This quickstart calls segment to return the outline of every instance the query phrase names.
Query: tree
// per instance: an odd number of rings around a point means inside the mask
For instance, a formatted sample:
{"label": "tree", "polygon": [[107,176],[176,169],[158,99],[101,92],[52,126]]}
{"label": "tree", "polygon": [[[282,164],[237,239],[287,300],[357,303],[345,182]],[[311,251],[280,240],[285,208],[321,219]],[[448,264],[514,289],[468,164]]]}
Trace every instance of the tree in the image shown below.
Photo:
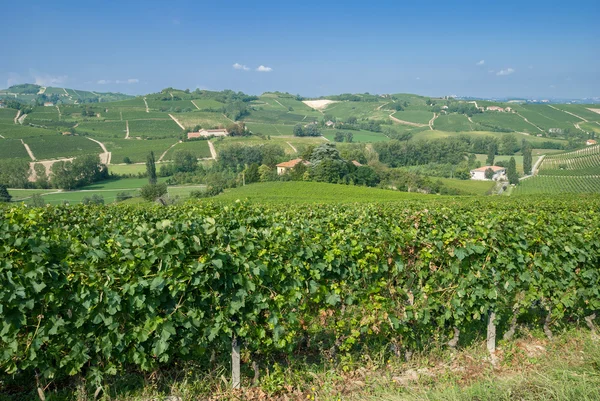
{"label": "tree", "polygon": [[264,182],[276,180],[275,179],[277,175],[276,170],[272,168],[267,165],[264,164],[259,167],[260,182]]}
{"label": "tree", "polygon": [[343,142],[344,140],[344,133],[340,131],[338,131],[335,133],[334,140],[336,142]]}
{"label": "tree", "polygon": [[148,178],[149,184],[152,185],[156,185],[157,183],[157,176],[156,172],[155,159],[153,151],[152,151],[148,154],[146,164],[146,170]]}
{"label": "tree", "polygon": [[525,175],[530,175],[532,172],[532,153],[531,144],[528,142],[524,141],[523,148],[522,146],[523,162],[523,167]]}
{"label": "tree", "polygon": [[494,175],[494,170],[491,168],[487,168],[484,173],[485,178],[488,179],[492,179]]}
{"label": "tree", "polygon": [[305,136],[304,133],[303,126],[300,124],[296,124],[293,129],[293,135],[299,137]]}
{"label": "tree", "polygon": [[6,185],[2,184],[0,184],[0,202],[10,202],[12,198],[7,189]]}
{"label": "tree", "polygon": [[244,171],[244,179],[246,183],[251,183],[260,181],[259,165],[256,163],[251,163]]}
{"label": "tree", "polygon": [[347,132],[344,134],[345,138],[345,142],[350,143],[354,142],[353,141],[353,133],[351,132]]}
{"label": "tree", "polygon": [[94,194],[90,197],[87,196],[82,199],[82,204],[87,205],[103,205],[104,203],[104,199],[102,195],[98,194]]}
{"label": "tree", "polygon": [[123,163],[128,164],[132,164],[132,160],[128,157],[124,157],[123,162]]}
{"label": "tree", "polygon": [[191,151],[185,150],[180,150],[175,153],[174,160],[174,166],[176,171],[181,172],[192,172],[196,170],[198,166],[198,161],[195,155],[190,152]]}
{"label": "tree", "polygon": [[13,159],[8,159],[4,160],[0,160],[0,183],[12,188],[22,188],[27,187],[29,175],[29,163],[27,160]]}
{"label": "tree", "polygon": [[167,186],[165,182],[160,184],[149,184],[141,188],[140,193],[143,198],[148,201],[153,201],[161,197],[167,193]]}
{"label": "tree", "polygon": [[86,155],[75,158],[72,163],[73,173],[76,180],[76,186],[84,186],[108,178],[108,170],[105,165],[101,163],[100,157],[97,155]]}
{"label": "tree", "polygon": [[77,185],[77,181],[75,173],[73,169],[73,163],[70,161],[59,161],[52,164],[51,171],[52,175],[51,180],[52,187],[67,190],[75,189]]}
{"label": "tree", "polygon": [[514,158],[515,157],[511,157],[509,161],[508,167],[507,170],[507,176],[510,184],[511,184],[515,185],[519,183],[519,179],[518,174],[516,168],[516,162]]}
{"label": "tree", "polygon": [[519,148],[516,136],[513,134],[506,134],[502,136],[502,137],[500,145],[500,153],[507,155],[513,155],[517,150],[518,152]]}
{"label": "tree", "polygon": [[490,166],[494,165],[494,161],[497,150],[497,144],[494,142],[490,142],[487,148],[488,153],[487,154],[486,165]]}
{"label": "tree", "polygon": [[40,188],[45,189],[50,187],[50,182],[46,172],[46,168],[43,164],[37,163],[35,164],[34,165],[34,170],[36,178],[36,187]]}
{"label": "tree", "polygon": [[32,207],[42,207],[46,204],[41,195],[36,193],[37,194],[34,194],[29,202]]}

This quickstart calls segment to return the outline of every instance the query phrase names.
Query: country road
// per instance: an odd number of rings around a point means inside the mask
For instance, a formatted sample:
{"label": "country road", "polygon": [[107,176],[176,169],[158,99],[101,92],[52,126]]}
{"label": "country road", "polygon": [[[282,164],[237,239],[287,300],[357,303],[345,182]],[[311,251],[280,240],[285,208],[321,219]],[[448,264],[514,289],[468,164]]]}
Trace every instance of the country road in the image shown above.
{"label": "country road", "polygon": [[550,107],[556,110],[561,111],[563,112],[571,115],[582,120],[584,122],[589,122],[588,120],[571,112],[566,111],[561,109],[559,109],[551,105],[547,105]]}
{"label": "country road", "polygon": [[191,100],[191,102],[199,111],[200,109],[194,101],[195,100]]}
{"label": "country road", "polygon": [[168,114],[171,119],[179,125],[182,130],[185,130],[185,128],[172,114]]}
{"label": "country road", "polygon": [[129,129],[128,120],[126,120],[126,134],[125,139],[129,139],[130,137],[130,133]]}
{"label": "country road", "polygon": [[18,124],[18,120],[20,115],[21,115],[21,110],[17,110],[16,117],[14,119],[14,124]]}
{"label": "country road", "polygon": [[62,116],[61,113],[60,109],[58,105],[56,105],[56,108],[58,112],[59,121],[61,121]]}
{"label": "country road", "polygon": [[21,141],[25,148],[28,154],[31,159],[31,160],[35,161],[36,159],[33,153],[28,145],[21,139]]}
{"label": "country road", "polygon": [[29,114],[23,114],[19,117],[18,122],[18,123],[22,125],[25,119],[28,115]]}
{"label": "country road", "polygon": [[109,165],[111,160],[111,152],[109,152],[103,143],[97,140],[88,137],[86,138],[98,144],[99,144],[103,151],[103,152],[100,156],[101,162],[104,164]]}
{"label": "country road", "polygon": [[209,148],[213,161],[217,159],[217,154],[215,149],[214,146],[210,140],[207,141]]}
{"label": "country road", "polygon": [[168,151],[178,144],[181,143],[182,143],[182,141],[178,141],[172,145],[166,150],[162,153],[157,162],[159,163],[162,162],[163,158],[164,158]]}
{"label": "country road", "polygon": [[391,119],[395,122],[399,123],[400,124],[412,126],[417,127],[425,127],[428,125],[401,120],[393,116],[393,113],[389,115],[390,119]]}
{"label": "country road", "polygon": [[149,113],[149,109],[146,99],[146,97],[143,98],[145,105],[146,109],[146,113]]}
{"label": "country road", "polygon": [[433,117],[432,118],[429,122],[429,126],[430,130],[434,130],[433,126],[435,119],[440,115],[438,115],[435,113],[433,113]]}
{"label": "country road", "polygon": [[536,125],[532,123],[526,118],[520,114],[519,113],[515,113],[519,116],[526,122],[531,125],[538,129],[539,131],[543,132],[545,131]]}
{"label": "country road", "polygon": [[285,142],[293,149],[293,151],[297,153],[297,149],[289,142]]}
{"label": "country road", "polygon": [[535,164],[533,165],[532,169],[532,173],[523,177],[519,178],[519,180],[523,180],[534,176],[538,173],[537,172],[539,166],[543,160],[545,156],[546,155],[541,155],[537,160]]}

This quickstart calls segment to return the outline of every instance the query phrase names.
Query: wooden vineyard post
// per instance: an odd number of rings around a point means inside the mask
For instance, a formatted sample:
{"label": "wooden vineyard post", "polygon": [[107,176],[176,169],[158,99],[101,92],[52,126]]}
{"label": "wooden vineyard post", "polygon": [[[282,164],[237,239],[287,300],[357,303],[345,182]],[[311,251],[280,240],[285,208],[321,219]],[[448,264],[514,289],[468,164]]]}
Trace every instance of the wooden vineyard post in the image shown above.
{"label": "wooden vineyard post", "polygon": [[494,311],[489,314],[489,319],[487,329],[487,348],[491,355],[494,356],[496,343],[496,327],[495,323],[496,315]]}
{"label": "wooden vineyard post", "polygon": [[234,336],[232,340],[232,388],[237,389],[241,387],[240,376],[240,347],[238,343],[237,338]]}

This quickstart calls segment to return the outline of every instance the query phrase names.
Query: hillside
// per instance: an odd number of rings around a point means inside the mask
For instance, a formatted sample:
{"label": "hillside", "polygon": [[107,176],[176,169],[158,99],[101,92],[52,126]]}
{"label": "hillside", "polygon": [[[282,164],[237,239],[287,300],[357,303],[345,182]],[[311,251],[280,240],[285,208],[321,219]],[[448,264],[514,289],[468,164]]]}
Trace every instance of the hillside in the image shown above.
{"label": "hillside", "polygon": [[6,89],[0,89],[0,99],[9,100],[16,100],[25,104],[32,105],[37,103],[50,102],[54,104],[72,104],[93,103],[117,101],[133,98],[134,96],[120,93],[106,92],[97,92],[80,90],[58,87],[48,87],[32,84],[21,84],[12,86]]}

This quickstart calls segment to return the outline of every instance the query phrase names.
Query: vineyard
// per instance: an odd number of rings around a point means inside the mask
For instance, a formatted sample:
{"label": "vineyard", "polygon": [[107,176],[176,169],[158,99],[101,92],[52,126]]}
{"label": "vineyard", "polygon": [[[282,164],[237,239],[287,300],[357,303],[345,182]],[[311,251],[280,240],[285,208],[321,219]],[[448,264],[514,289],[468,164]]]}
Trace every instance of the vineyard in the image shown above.
{"label": "vineyard", "polygon": [[552,330],[587,318],[593,328],[592,313],[600,309],[600,232],[599,197],[581,199],[468,201],[454,202],[449,200],[362,205],[268,205],[197,203],[174,207],[52,207],[37,209],[18,207],[0,209],[0,304],[3,323],[0,332],[0,367],[5,374],[47,378],[81,375],[96,383],[105,375],[116,375],[127,369],[151,370],[181,360],[193,360],[208,364],[212,354],[229,352],[234,336],[242,348],[242,361],[247,364],[265,357],[293,353],[317,354],[327,348],[334,354],[360,350],[373,341],[387,344],[390,355],[408,355],[433,342],[459,345],[485,331],[489,316],[508,339],[520,322],[543,325],[549,336]]}
{"label": "vineyard", "polygon": [[538,175],[538,176],[521,181],[519,185],[515,188],[514,194],[522,195],[543,194],[566,194],[589,193],[600,193],[600,175],[592,176],[554,176]]}
{"label": "vineyard", "polygon": [[545,157],[540,167],[539,175],[600,175],[600,145],[595,145],[574,151]]}

